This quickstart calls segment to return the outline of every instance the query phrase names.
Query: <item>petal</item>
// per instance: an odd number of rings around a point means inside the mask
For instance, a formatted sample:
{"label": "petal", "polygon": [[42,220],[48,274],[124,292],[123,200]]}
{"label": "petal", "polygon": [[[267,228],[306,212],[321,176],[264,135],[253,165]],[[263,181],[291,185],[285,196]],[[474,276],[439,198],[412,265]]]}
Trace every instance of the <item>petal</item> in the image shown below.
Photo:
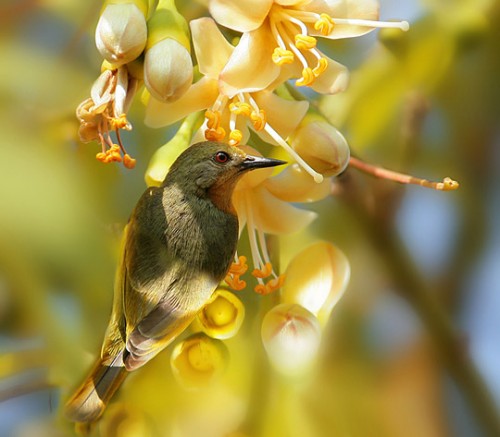
{"label": "petal", "polygon": [[325,325],[333,308],[343,295],[348,284],[350,276],[350,266],[347,258],[342,251],[330,243],[322,241],[308,247],[293,258],[286,270],[286,281],[283,288],[281,298],[282,302],[292,304],[299,304],[318,317],[321,324]]}
{"label": "petal", "polygon": [[150,97],[146,110],[145,124],[151,127],[160,127],[172,124],[193,112],[208,108],[212,105],[217,98],[218,94],[217,81],[204,77],[191,86],[187,92],[178,100],[172,103],[164,103]]}
{"label": "petal", "polygon": [[[319,13],[326,13],[332,18],[335,23],[335,18],[365,19],[363,20],[378,20],[379,14],[379,4],[378,0],[315,0],[304,8],[305,9]],[[336,23],[331,33],[326,36],[322,35],[311,26],[309,28],[311,35],[315,35],[331,39],[335,39],[353,37],[359,36],[367,33],[373,30],[373,27],[351,25],[347,24],[342,24]]]}
{"label": "petal", "polygon": [[349,81],[349,72],[346,67],[330,58],[325,57],[328,61],[328,68],[315,80],[311,86],[312,89],[321,94],[335,94],[343,91],[347,88]]}
{"label": "petal", "polygon": [[259,27],[267,16],[273,4],[273,0],[211,0],[209,3],[209,9],[210,13],[218,23],[224,26],[240,32],[247,32],[255,29]]}
{"label": "petal", "polygon": [[311,211],[297,208],[286,202],[280,200],[269,192],[263,185],[246,193],[251,207],[251,211],[247,211],[247,214],[252,214],[253,223],[255,227],[263,232],[271,234],[287,234],[295,232],[307,226],[316,218],[317,214]]}
{"label": "petal", "polygon": [[282,172],[266,181],[265,186],[272,194],[282,200],[289,202],[310,202],[322,200],[330,194],[331,188],[331,180],[326,177],[322,183],[316,183],[312,177],[296,163],[285,168]]}
{"label": "petal", "polygon": [[234,47],[227,41],[219,30],[214,20],[206,17],[190,21],[190,25],[193,42],[193,46],[198,63],[199,69],[202,74],[211,78],[216,79],[226,64],[234,49]]}
{"label": "petal", "polygon": [[254,31],[243,34],[228,62],[220,74],[220,90],[226,95],[232,97],[239,92],[250,92],[259,91],[265,88],[279,76],[281,68],[272,62],[272,56],[275,46],[268,43],[274,39],[268,25],[265,25]]}
{"label": "petal", "polygon": [[[307,101],[299,101],[289,100],[282,98],[270,91],[256,92],[253,96],[259,107],[265,111],[267,122],[279,133],[282,138],[287,138],[296,128],[308,110],[309,104]],[[270,136],[263,131],[257,133],[267,142],[273,142]]]}

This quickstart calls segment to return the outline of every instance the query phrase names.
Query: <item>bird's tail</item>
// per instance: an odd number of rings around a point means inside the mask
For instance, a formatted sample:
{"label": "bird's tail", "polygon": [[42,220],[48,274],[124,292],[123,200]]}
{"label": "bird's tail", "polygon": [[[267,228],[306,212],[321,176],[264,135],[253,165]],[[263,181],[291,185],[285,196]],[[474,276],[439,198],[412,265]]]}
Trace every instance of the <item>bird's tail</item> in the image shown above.
{"label": "bird's tail", "polygon": [[96,421],[103,413],[110,399],[123,382],[128,372],[123,366],[121,353],[118,358],[117,356],[110,365],[104,364],[102,359],[98,359],[90,374],[74,394],[68,401],[65,406],[65,416],[70,420],[74,422],[87,423]]}

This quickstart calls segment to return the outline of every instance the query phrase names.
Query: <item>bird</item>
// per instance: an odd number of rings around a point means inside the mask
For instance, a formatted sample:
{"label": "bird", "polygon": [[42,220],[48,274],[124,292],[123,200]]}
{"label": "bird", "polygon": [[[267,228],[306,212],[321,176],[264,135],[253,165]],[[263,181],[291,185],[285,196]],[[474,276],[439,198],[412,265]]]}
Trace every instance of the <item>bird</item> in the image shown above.
{"label": "bird", "polygon": [[191,145],[177,158],[160,186],[147,188],[136,205],[124,230],[120,258],[116,274],[112,312],[99,357],[89,375],[65,404],[65,415],[69,421],[87,425],[98,420],[116,391],[129,373],[141,367],[160,352],[185,330],[207,302],[219,284],[225,277],[235,256],[239,229],[237,215],[231,200],[233,189],[240,178],[247,172],[261,168],[282,165],[285,161],[246,154],[241,148],[220,142],[206,141]]}

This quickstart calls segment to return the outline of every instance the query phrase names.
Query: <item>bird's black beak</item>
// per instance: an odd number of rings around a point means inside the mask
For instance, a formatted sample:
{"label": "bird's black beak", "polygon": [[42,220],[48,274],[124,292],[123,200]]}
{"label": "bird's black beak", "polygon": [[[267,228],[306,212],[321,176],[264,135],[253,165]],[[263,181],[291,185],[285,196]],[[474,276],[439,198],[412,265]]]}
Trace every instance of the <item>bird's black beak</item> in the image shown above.
{"label": "bird's black beak", "polygon": [[270,167],[286,164],[286,161],[275,159],[260,157],[248,155],[240,165],[241,170],[250,170],[259,168]]}

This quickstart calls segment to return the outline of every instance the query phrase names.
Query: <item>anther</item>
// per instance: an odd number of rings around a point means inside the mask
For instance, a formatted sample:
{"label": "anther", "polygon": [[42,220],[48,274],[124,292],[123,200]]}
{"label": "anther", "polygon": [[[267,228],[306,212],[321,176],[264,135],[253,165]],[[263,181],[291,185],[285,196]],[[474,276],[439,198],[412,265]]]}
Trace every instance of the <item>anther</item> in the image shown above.
{"label": "anther", "polygon": [[302,74],[302,78],[299,79],[295,82],[296,86],[307,86],[311,85],[314,81],[315,80],[315,76],[312,69],[309,67],[303,69]]}
{"label": "anther", "polygon": [[209,141],[222,141],[225,137],[226,133],[224,129],[220,126],[216,129],[212,129],[210,128],[205,130],[205,138]]}
{"label": "anther", "polygon": [[206,120],[207,118],[207,127],[211,129],[218,129],[220,125],[220,119],[221,115],[219,111],[206,110],[205,115]]}
{"label": "anther", "polygon": [[257,269],[257,268],[253,270],[252,275],[257,278],[261,278],[261,279],[269,277],[272,273],[272,267],[271,263],[267,262],[261,269]]}
{"label": "anther", "polygon": [[229,144],[233,146],[235,146],[239,145],[243,137],[241,130],[235,129],[231,131],[229,137]]}
{"label": "anther", "polygon": [[288,64],[293,63],[294,59],[294,55],[292,51],[284,49],[280,47],[276,47],[272,55],[272,61],[276,64],[280,66],[284,64]]}
{"label": "anther", "polygon": [[316,45],[317,42],[315,38],[311,36],[302,34],[299,34],[295,35],[295,43],[296,47],[300,50],[308,50],[312,49],[317,46]]}
{"label": "anther", "polygon": [[333,20],[328,14],[322,13],[321,15],[320,13],[320,18],[314,24],[314,29],[318,31],[324,36],[328,36],[333,30],[335,26],[335,24]]}
{"label": "anther", "polygon": [[229,105],[229,108],[231,112],[237,115],[244,115],[249,117],[252,111],[251,105],[246,102],[240,102],[242,101],[238,102],[234,102]]}
{"label": "anther", "polygon": [[320,58],[318,61],[317,65],[312,71],[315,77],[317,77],[319,76],[327,69],[328,65],[328,60],[325,58]]}
{"label": "anther", "polygon": [[125,154],[123,158],[123,163],[125,167],[129,169],[133,169],[135,167],[136,163],[136,159],[132,158],[131,158],[129,154]]}
{"label": "anther", "polygon": [[266,125],[266,118],[265,111],[261,109],[260,109],[258,113],[256,111],[252,111],[251,115],[250,113],[250,118],[256,131],[259,131],[263,129]]}
{"label": "anther", "polygon": [[239,275],[233,275],[228,274],[225,278],[225,282],[226,282],[228,286],[234,290],[239,291],[243,290],[246,286],[246,282],[245,281],[240,279]]}

